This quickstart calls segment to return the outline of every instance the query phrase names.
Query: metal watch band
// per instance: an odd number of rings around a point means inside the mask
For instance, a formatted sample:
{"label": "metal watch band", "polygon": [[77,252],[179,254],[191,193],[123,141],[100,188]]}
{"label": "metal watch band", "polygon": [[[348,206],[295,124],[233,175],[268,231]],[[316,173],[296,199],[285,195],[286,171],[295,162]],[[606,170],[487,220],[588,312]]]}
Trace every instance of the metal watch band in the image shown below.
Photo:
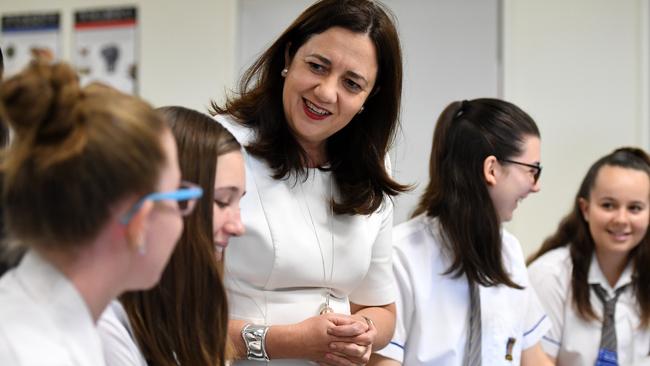
{"label": "metal watch band", "polygon": [[269,327],[264,325],[258,325],[247,323],[242,329],[241,334],[246,346],[246,359],[253,361],[269,361],[265,346],[265,338]]}

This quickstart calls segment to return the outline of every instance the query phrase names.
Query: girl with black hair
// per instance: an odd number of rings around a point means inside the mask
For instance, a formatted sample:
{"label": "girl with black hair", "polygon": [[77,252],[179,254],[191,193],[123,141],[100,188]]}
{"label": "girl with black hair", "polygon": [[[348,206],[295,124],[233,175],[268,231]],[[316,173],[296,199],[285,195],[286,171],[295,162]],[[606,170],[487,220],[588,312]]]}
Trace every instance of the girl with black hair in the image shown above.
{"label": "girl with black hair", "polygon": [[442,112],[435,129],[430,160],[430,181],[411,220],[396,227],[394,231],[394,270],[400,294],[397,301],[398,316],[395,335],[389,345],[373,357],[374,365],[472,365],[544,365],[550,362],[538,343],[550,325],[536,296],[529,284],[523,255],[518,240],[502,228],[502,223],[510,220],[518,203],[529,194],[539,192],[540,160],[540,134],[534,121],[523,111],[511,103],[494,99],[477,99],[452,103]]}

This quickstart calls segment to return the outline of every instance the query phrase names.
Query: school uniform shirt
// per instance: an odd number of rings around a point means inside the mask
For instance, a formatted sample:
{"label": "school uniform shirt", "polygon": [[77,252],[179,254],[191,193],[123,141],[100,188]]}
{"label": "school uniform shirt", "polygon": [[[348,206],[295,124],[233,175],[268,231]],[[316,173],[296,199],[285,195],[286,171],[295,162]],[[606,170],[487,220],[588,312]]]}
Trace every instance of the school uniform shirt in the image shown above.
{"label": "school uniform shirt", "polygon": [[114,300],[103,313],[98,322],[98,328],[104,351],[104,355],[107,366],[147,366],[147,363],[142,354],[134,338],[134,333],[126,312],[123,306],[118,300]]}
{"label": "school uniform shirt", "polygon": [[[590,290],[590,303],[599,320],[584,320],[578,314],[573,301],[571,282],[573,266],[568,246],[552,250],[536,260],[529,267],[530,278],[552,323],[552,328],[542,341],[542,345],[545,352],[556,359],[559,366],[593,366],[597,358],[601,336],[603,307],[602,303],[593,290]],[[650,329],[639,329],[640,320],[637,302],[634,293],[633,287],[629,286],[623,290],[616,303],[615,318],[619,365],[650,365]],[[621,275],[614,287],[610,286],[599,265],[594,254],[589,268],[588,279],[589,284],[600,284],[607,292],[610,298],[614,296],[615,290],[632,282],[633,264],[629,263]]]}
{"label": "school uniform shirt", "polygon": [[59,271],[35,252],[29,251],[18,266],[5,274],[0,280],[0,365],[23,366],[75,366],[104,365],[101,344],[90,310],[73,284]]}
{"label": "school uniform shirt", "polygon": [[[387,198],[378,211],[369,215],[333,215],[329,201],[330,196],[338,197],[337,188],[330,171],[310,168],[307,179],[273,179],[273,172],[264,161],[243,151],[246,173],[246,194],[240,202],[241,216],[247,232],[242,236],[231,239],[225,254],[224,280],[228,295],[230,317],[261,325],[292,324],[317,316],[328,292],[331,293],[330,306],[335,313],[350,314],[350,302],[368,306],[389,304],[395,302],[395,289],[391,268],[392,206]],[[216,116],[217,121],[230,131],[244,147],[254,140],[254,131],[237,123],[230,116]],[[307,360],[270,360],[270,365],[312,365]],[[237,360],[234,365],[260,365],[257,361]]]}
{"label": "school uniform shirt", "polygon": [[[393,267],[399,290],[397,302],[397,322],[394,337],[387,347],[377,352],[382,356],[396,360],[407,366],[429,365],[462,366],[464,358],[469,329],[469,311],[470,305],[469,286],[465,276],[456,277],[445,273],[451,264],[450,257],[443,248],[439,223],[437,219],[421,215],[394,228],[394,260]],[[524,288],[520,290],[502,285],[490,287],[480,287],[482,342],[482,365],[519,365],[522,351],[537,344],[551,326],[534,291],[530,286],[520,245],[516,238],[502,229],[503,259],[504,265],[512,280]],[[511,361],[506,359],[507,354],[513,357]]]}

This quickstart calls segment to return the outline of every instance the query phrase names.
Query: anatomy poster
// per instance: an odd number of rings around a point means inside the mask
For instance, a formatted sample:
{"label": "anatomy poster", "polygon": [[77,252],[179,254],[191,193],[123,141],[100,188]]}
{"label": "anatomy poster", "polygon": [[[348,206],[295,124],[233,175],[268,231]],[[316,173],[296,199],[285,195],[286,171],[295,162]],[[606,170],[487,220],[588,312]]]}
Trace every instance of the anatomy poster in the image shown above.
{"label": "anatomy poster", "polygon": [[83,85],[93,81],[98,81],[114,87],[126,93],[137,94],[138,54],[136,7],[123,7],[76,11],[74,17],[75,21],[74,28],[73,62],[79,73]]}
{"label": "anatomy poster", "polygon": [[22,70],[32,59],[37,58],[49,62],[60,59],[61,49],[60,16],[56,11],[52,13],[37,13],[8,15],[2,16],[0,44],[4,56],[5,72],[4,76],[8,77]]}

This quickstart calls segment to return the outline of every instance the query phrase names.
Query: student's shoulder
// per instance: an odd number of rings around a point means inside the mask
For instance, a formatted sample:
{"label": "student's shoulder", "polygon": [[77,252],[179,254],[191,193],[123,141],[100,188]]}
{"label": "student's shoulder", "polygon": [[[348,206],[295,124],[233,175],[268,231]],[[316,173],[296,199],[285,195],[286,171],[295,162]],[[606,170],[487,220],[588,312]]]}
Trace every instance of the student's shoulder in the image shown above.
{"label": "student's shoulder", "polygon": [[25,322],[26,319],[32,319],[40,317],[44,309],[32,300],[25,291],[20,291],[18,281],[15,277],[15,269],[5,274],[0,280],[0,307],[0,327],[6,329],[15,326],[19,327],[24,326],[28,327],[27,323],[32,324],[34,322]]}
{"label": "student's shoulder", "polygon": [[49,327],[47,323],[42,323],[39,318],[29,318],[24,315],[21,317],[14,317],[13,319],[3,318],[0,321],[0,365],[22,365],[69,364],[70,361],[68,351],[62,342],[60,335],[56,329]]}
{"label": "student's shoulder", "polygon": [[431,220],[425,216],[421,215],[394,226],[392,234],[394,246],[397,248],[407,249],[408,248],[416,248],[425,245],[430,239],[430,231]]}
{"label": "student's shoulder", "polygon": [[53,334],[54,326],[43,307],[31,301],[28,297],[21,293],[9,291],[4,287],[0,291],[0,318],[0,333],[5,334],[5,340],[14,346],[21,348],[20,343],[28,340],[34,344],[47,344],[54,341],[47,338]]}
{"label": "student's shoulder", "polygon": [[570,268],[571,260],[570,251],[568,246],[565,246],[553,249],[545,253],[541,256],[533,261],[529,266],[529,270],[534,270],[551,269],[555,272],[558,272],[561,268],[565,270],[571,270]]}
{"label": "student's shoulder", "polygon": [[439,227],[438,223],[436,219],[421,215],[398,225],[393,230],[393,239],[395,256],[395,260],[404,263],[402,264],[414,263],[419,266],[431,264],[441,255]]}
{"label": "student's shoulder", "polygon": [[231,115],[216,115],[212,117],[231,133],[235,138],[242,146],[246,146],[250,144],[254,139],[254,130],[251,128],[243,124]]}
{"label": "student's shoulder", "polygon": [[542,286],[558,286],[563,287],[568,286],[572,275],[572,263],[570,253],[568,246],[558,248],[554,249],[544,254],[540,257],[534,260],[528,267],[528,271],[531,281],[538,289]]}

